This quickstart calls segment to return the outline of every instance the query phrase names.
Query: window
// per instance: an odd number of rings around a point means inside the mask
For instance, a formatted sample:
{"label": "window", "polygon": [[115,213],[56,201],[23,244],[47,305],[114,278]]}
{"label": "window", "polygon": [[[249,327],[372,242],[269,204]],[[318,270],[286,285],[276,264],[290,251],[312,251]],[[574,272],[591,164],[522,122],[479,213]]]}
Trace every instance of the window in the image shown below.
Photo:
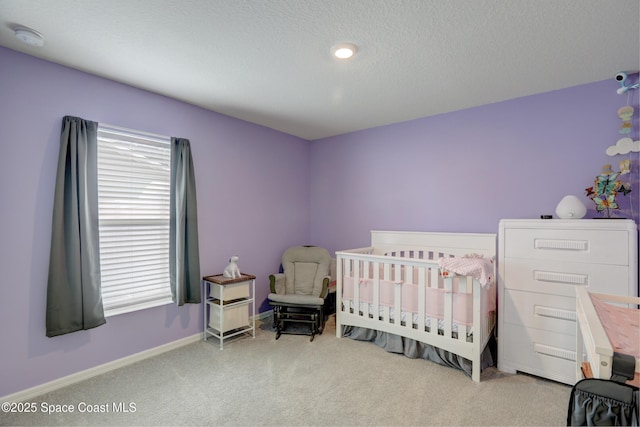
{"label": "window", "polygon": [[103,304],[106,316],[147,308],[171,302],[169,262],[170,184],[170,138],[100,124],[98,130],[98,189],[100,256],[101,280]]}

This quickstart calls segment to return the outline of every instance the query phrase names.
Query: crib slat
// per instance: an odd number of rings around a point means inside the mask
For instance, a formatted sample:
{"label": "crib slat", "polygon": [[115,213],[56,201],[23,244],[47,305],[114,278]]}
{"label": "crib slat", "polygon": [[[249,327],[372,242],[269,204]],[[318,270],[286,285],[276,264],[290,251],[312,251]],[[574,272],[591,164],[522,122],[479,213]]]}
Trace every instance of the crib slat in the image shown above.
{"label": "crib slat", "polygon": [[[458,298],[465,298],[467,293],[470,293],[472,290],[472,284],[467,279],[470,277],[461,277],[457,276],[454,280],[454,290],[456,290],[455,287],[457,285]],[[462,341],[466,341],[467,331],[467,326],[463,324],[456,324],[457,330],[457,340]],[[466,313],[456,313],[458,318],[467,318]]]}
{"label": "crib slat", "polygon": [[[428,272],[429,274],[429,278],[427,286],[432,289],[437,289],[438,287],[440,277],[438,269],[431,267]],[[425,313],[425,317],[428,317],[428,321],[429,325],[429,333],[436,335],[438,334],[438,318],[432,313],[428,316]],[[429,296],[425,296],[425,302],[427,298],[432,298],[434,294],[432,292]],[[433,257],[433,253],[431,251],[429,256]],[[433,304],[430,301],[429,304]]]}
{"label": "crib slat", "polygon": [[[342,278],[347,277],[352,277],[351,271],[352,271],[351,264],[352,266],[352,261],[351,259],[347,259],[345,258],[341,264],[343,268]],[[351,300],[346,299],[345,300],[343,296],[343,305],[342,310],[348,312],[349,312],[351,304]],[[352,286],[356,286],[354,282],[356,281],[352,282]],[[342,297],[344,294],[344,289],[341,295]]]}
{"label": "crib slat", "polygon": [[482,311],[482,286],[479,281],[471,277],[467,277],[470,289],[473,293],[472,297],[473,315],[472,313],[473,322],[470,333],[472,334],[474,342],[478,351],[481,351],[480,347],[488,335],[485,331],[485,325],[483,324],[488,319],[488,315]]}
{"label": "crib slat", "polygon": [[342,335],[341,314],[337,311],[343,311],[344,304],[343,291],[344,283],[343,266],[344,260],[338,257],[336,264],[336,314],[335,318],[336,322],[336,337],[341,339]]}
{"label": "crib slat", "polygon": [[420,267],[418,273],[418,316],[417,326],[418,330],[423,331],[425,330],[426,310],[426,291],[425,289],[427,284],[426,279],[426,272],[424,267]]}
{"label": "crib slat", "polygon": [[395,281],[394,284],[394,324],[401,325],[402,317],[401,300],[402,302],[402,285],[401,281]]}
{"label": "crib slat", "polygon": [[402,326],[402,278],[404,267],[402,264],[397,263],[393,265],[393,273],[394,282],[393,291],[394,315],[394,323],[399,326]]}
{"label": "crib slat", "polygon": [[[482,325],[475,321],[475,317],[476,315],[474,311],[475,309],[474,303],[472,302],[472,310],[470,318],[472,324],[465,327],[465,333],[464,337],[465,341],[468,334],[474,340],[478,339],[478,334],[482,335],[481,333]],[[466,282],[466,288],[467,292],[471,294],[472,301],[475,299],[476,295],[474,291],[475,287],[473,278],[469,276],[464,278]],[[480,298],[480,295],[477,296]]]}
{"label": "crib slat", "polygon": [[[400,284],[401,300],[400,304],[401,306],[401,310],[406,310],[405,306],[406,307],[413,307],[413,303],[407,299],[410,298],[410,289],[407,284],[413,284],[413,266],[409,264],[403,263],[401,266],[401,273],[400,277],[401,285]],[[414,319],[414,313],[408,310],[404,316],[405,318],[405,327],[412,328]],[[412,251],[408,251],[407,255],[411,257],[413,253]],[[407,286],[407,290],[406,288],[403,293],[404,286]]]}
{"label": "crib slat", "polygon": [[[370,285],[369,278],[370,280],[369,273],[370,264],[368,260],[361,261],[362,267],[360,273],[360,278],[359,283],[362,283],[364,287],[363,291],[367,297],[368,289],[367,289]],[[363,317],[368,318],[370,313],[370,306],[368,298],[365,297],[367,303],[363,304],[361,309]]]}
{"label": "crib slat", "polygon": [[383,305],[381,312],[382,312],[381,317],[382,317],[382,321],[386,323],[391,323],[391,320],[390,307],[385,305],[384,307]]}
{"label": "crib slat", "polygon": [[379,262],[375,261],[372,266],[373,270],[372,272],[373,280],[373,306],[371,315],[376,319],[379,317],[380,297],[380,276],[379,272],[380,266]]}
{"label": "crib slat", "polygon": [[[386,261],[383,265],[383,276],[382,280],[386,281],[386,282],[390,281],[392,276],[392,272],[391,263],[387,262]],[[391,315],[390,308],[387,304],[383,308],[383,318],[384,318],[386,322],[391,323]]]}
{"label": "crib slat", "polygon": [[414,269],[412,265],[404,265],[404,276],[401,280],[405,283],[414,283],[413,278],[413,271]]}
{"label": "crib slat", "polygon": [[360,269],[360,262],[357,260],[353,260],[353,282],[354,314],[359,315],[360,311]]}
{"label": "crib slat", "polygon": [[430,268],[430,275],[429,286],[434,288],[438,288],[439,287],[439,283],[440,277],[438,269],[434,268]]}
{"label": "crib slat", "polygon": [[452,318],[453,296],[453,277],[446,277],[444,280],[444,310],[443,329],[444,335],[450,339],[452,331]]}

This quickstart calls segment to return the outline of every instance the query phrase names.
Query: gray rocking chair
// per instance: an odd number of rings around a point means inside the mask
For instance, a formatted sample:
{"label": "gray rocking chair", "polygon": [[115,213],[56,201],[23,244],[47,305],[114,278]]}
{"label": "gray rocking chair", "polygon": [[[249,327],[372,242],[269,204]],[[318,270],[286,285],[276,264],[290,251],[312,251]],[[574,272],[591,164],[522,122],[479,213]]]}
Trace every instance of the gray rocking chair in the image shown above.
{"label": "gray rocking chair", "polygon": [[[286,250],[282,258],[283,273],[269,275],[271,293],[268,296],[269,303],[274,309],[274,325],[277,340],[284,333],[311,335],[312,342],[316,334],[321,334],[324,327],[324,310],[330,279],[331,256],[327,250],[319,247],[309,246],[297,246]],[[285,326],[289,323],[305,323],[310,325],[309,334],[298,330],[287,331]]]}

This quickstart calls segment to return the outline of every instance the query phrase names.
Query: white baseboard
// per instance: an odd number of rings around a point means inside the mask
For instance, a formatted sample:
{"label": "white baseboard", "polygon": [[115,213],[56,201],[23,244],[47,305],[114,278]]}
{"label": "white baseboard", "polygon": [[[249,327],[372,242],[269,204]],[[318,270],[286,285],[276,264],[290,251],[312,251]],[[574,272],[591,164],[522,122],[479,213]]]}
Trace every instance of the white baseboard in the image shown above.
{"label": "white baseboard", "polygon": [[264,312],[258,313],[255,317],[255,319],[256,321],[265,319],[266,318],[272,316],[273,312],[273,310],[269,310]]}
{"label": "white baseboard", "polygon": [[19,402],[29,400],[41,395],[108,372],[161,354],[195,342],[203,339],[202,332],[156,347],[128,356],[82,371],[15,393],[0,398],[0,402]]}

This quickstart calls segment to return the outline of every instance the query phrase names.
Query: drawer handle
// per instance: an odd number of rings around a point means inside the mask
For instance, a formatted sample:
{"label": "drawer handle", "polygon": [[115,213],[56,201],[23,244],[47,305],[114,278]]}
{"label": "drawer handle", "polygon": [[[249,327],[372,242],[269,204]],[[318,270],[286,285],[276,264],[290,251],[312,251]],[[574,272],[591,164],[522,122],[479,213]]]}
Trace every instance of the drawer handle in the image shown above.
{"label": "drawer handle", "polygon": [[576,315],[575,311],[563,310],[564,309],[553,308],[541,306],[534,306],[534,315],[544,317],[570,321],[576,322]]}
{"label": "drawer handle", "polygon": [[564,273],[560,273],[534,270],[534,280],[538,281],[551,282],[563,283],[575,285],[587,285],[588,281],[588,276],[586,275]]}
{"label": "drawer handle", "polygon": [[534,349],[537,353],[553,357],[564,359],[570,361],[575,362],[576,358],[576,352],[568,350],[554,347],[536,343],[534,345]]}
{"label": "drawer handle", "polygon": [[556,249],[563,250],[584,251],[588,250],[588,241],[567,240],[547,239],[534,239],[534,249]]}

